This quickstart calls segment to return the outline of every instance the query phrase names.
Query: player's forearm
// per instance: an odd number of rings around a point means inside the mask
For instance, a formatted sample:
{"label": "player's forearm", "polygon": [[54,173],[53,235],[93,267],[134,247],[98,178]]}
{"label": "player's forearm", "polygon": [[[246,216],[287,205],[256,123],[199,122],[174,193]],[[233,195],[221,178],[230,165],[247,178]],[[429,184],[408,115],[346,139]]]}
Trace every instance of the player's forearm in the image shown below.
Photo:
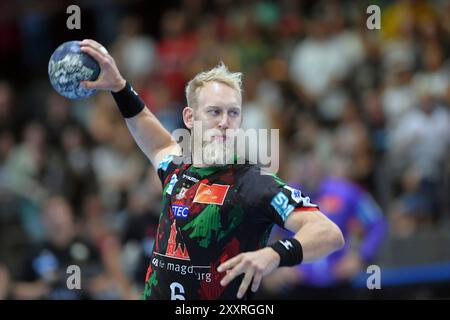
{"label": "player's forearm", "polygon": [[153,113],[146,107],[144,102],[130,84],[126,82],[124,87],[119,82],[115,88],[119,91],[112,91],[112,95],[134,139],[143,152],[152,162],[155,168],[162,159],[172,147],[176,146],[176,142],[172,138],[170,134],[162,125]]}
{"label": "player's forearm", "polygon": [[152,162],[154,158],[159,150],[169,147],[171,145],[176,145],[176,143],[170,134],[162,125],[155,115],[146,108],[132,118],[126,118],[126,123],[134,139],[140,148]]}
{"label": "player's forearm", "polygon": [[294,236],[301,244],[303,251],[303,261],[312,261],[320,258],[342,248],[344,244],[344,240],[341,231],[334,223],[327,221],[316,221],[314,222],[305,223],[304,225]]}

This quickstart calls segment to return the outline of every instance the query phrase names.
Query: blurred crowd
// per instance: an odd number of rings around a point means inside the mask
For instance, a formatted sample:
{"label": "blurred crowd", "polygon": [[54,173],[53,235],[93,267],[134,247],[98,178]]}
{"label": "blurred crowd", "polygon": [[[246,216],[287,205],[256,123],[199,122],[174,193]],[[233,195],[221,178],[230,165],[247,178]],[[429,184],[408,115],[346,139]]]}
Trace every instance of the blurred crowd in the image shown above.
{"label": "blurred crowd", "polygon": [[[283,0],[277,1],[190,0],[169,2],[152,11],[151,2],[118,1],[80,2],[83,30],[75,34],[65,28],[65,1],[28,1],[15,5],[5,2],[0,3],[0,57],[2,71],[0,75],[0,299],[137,299],[142,290],[159,217],[161,186],[153,168],[134,142],[110,95],[101,92],[87,100],[70,101],[58,95],[51,87],[46,72],[48,60],[53,50],[63,41],[74,40],[73,34],[97,40],[106,46],[122,72],[169,131],[184,127],[180,112],[185,105],[184,86],[192,76],[223,61],[230,69],[244,73],[243,128],[280,128],[280,178],[312,194],[320,190],[320,182],[333,177],[369,196],[372,210],[354,209],[360,204],[337,192],[330,201],[316,200],[332,214],[342,200],[363,222],[361,228],[350,215],[341,221],[347,230],[347,239],[364,239],[369,211],[381,219],[383,237],[411,238],[423,230],[442,231],[449,219],[450,159],[450,2],[417,0],[375,1],[381,8],[381,30],[369,30],[366,25],[368,2]],[[82,265],[82,291],[67,290],[66,265]],[[368,253],[369,259],[340,271],[344,277],[352,277],[365,263],[374,262],[382,241],[377,241]]]}

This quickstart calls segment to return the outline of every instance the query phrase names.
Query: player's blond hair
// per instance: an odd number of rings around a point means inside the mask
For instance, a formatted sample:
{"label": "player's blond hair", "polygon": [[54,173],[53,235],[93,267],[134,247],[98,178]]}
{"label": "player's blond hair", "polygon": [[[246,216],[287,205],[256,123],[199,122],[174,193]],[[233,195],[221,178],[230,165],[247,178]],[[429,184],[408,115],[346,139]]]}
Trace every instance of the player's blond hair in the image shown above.
{"label": "player's blond hair", "polygon": [[197,99],[199,90],[207,83],[213,81],[219,82],[224,84],[234,89],[241,95],[242,89],[242,73],[238,72],[230,72],[225,64],[222,61],[220,64],[213,68],[209,70],[199,73],[192,79],[188,83],[185,89],[186,97],[187,102],[189,107],[194,108],[197,106]]}

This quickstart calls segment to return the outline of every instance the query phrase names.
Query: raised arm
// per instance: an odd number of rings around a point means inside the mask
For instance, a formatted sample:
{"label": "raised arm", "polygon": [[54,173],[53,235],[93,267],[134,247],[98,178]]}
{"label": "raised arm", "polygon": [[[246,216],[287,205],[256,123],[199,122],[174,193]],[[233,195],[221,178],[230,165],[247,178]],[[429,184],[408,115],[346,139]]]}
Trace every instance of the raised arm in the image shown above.
{"label": "raised arm", "polygon": [[[126,113],[125,120],[128,128],[137,144],[152,163],[156,169],[161,160],[168,154],[181,155],[181,149],[171,135],[162,125],[153,113],[147,108],[140,108],[139,103],[135,104],[131,98],[130,105],[120,105],[119,108],[123,109],[128,107],[136,112]],[[125,95],[124,90],[130,90],[125,80],[120,73],[113,58],[102,45],[93,40],[88,39],[80,42],[81,50],[94,58],[99,63],[101,70],[99,77],[96,81],[83,81],[83,85],[89,88],[100,90],[110,91],[114,94],[119,95]],[[131,92],[127,92],[130,96],[135,95],[134,100],[140,102],[143,107],[143,103],[136,93],[131,87]]]}

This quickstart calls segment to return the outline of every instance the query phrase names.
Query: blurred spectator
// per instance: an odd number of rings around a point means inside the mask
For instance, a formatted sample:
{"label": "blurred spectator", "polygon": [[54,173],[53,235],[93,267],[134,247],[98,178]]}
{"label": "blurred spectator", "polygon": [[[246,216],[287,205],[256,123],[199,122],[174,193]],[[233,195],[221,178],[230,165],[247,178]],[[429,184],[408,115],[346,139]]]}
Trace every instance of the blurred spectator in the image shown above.
{"label": "blurred spectator", "polygon": [[159,222],[159,216],[161,208],[160,202],[161,192],[161,184],[154,170],[151,169],[147,171],[147,176],[144,182],[132,192],[132,196],[129,198],[128,205],[126,209],[126,221],[122,235],[124,267],[129,277],[134,280],[136,287],[139,288],[138,293],[143,291],[145,283],[144,281],[149,264]]}
{"label": "blurred spectator", "polygon": [[6,81],[0,79],[0,130],[10,130],[14,135],[15,140],[20,137],[23,123],[22,118],[25,116],[17,112],[17,107],[12,86]]}
{"label": "blurred spectator", "polygon": [[344,106],[348,100],[347,94],[342,87],[342,83],[355,65],[363,59],[364,55],[362,42],[357,32],[347,31],[343,28],[342,11],[331,2],[320,2],[314,7],[313,19],[309,21],[308,36],[298,44],[292,53],[290,71],[291,79],[297,86],[297,91],[300,99],[305,100],[306,106],[317,105],[320,117],[326,121],[335,121],[341,116]]}
{"label": "blurred spectator", "polygon": [[412,62],[408,62],[404,57],[399,57],[398,60],[385,68],[386,71],[384,77],[384,88],[382,95],[383,110],[386,115],[389,127],[395,126],[404,113],[413,108],[417,100],[417,94],[413,87],[412,78]]}
{"label": "blurred spectator", "polygon": [[98,145],[111,143],[114,133],[115,126],[123,125],[119,112],[114,104],[114,101],[111,97],[104,93],[98,93],[96,96],[90,110],[87,125],[88,132],[94,141],[94,146]]}
{"label": "blurred spectator", "polygon": [[385,113],[384,113],[380,95],[376,90],[370,90],[362,97],[363,103],[362,101],[363,107],[362,114],[363,120],[367,126],[369,131],[371,141],[370,142],[377,158],[377,160],[382,157],[387,147],[387,132],[386,123],[387,121]]}
{"label": "blurred spectator", "polygon": [[101,196],[108,204],[109,209],[113,210],[124,208],[124,202],[129,190],[134,186],[143,172],[145,164],[143,156],[136,152],[134,141],[123,123],[121,126],[115,128],[111,143],[97,146],[93,151],[92,155],[93,159],[93,169],[96,177],[102,186],[101,191]]}
{"label": "blurred spectator", "polygon": [[421,91],[419,108],[416,108],[405,114],[391,134],[389,153],[390,176],[399,178],[400,196],[392,207],[392,217],[397,234],[404,237],[411,236],[417,229],[419,225],[439,218],[441,208],[436,204],[440,203],[438,186],[442,181],[445,170],[445,164],[448,159],[450,147],[450,114],[447,107],[442,105],[433,97],[429,91]]}
{"label": "blurred spectator", "polygon": [[227,30],[232,27],[228,25],[226,20],[220,20],[218,16],[207,15],[196,23],[195,32],[197,36],[197,52],[193,57],[192,63],[186,66],[189,79],[192,77],[200,70],[204,70],[216,65],[220,61],[222,61],[232,69],[238,69],[240,64],[237,48],[233,45],[235,40],[227,34],[223,35],[220,35],[221,28],[227,28]]}
{"label": "blurred spectator", "polygon": [[265,81],[262,72],[263,70],[259,68],[255,68],[247,73],[244,82],[245,91],[244,92],[242,112],[243,114],[243,128],[266,129],[273,128],[272,119],[272,113],[280,110],[282,104],[280,91],[276,84],[267,79]]}
{"label": "blurred spectator", "polygon": [[121,71],[128,80],[139,88],[146,76],[154,71],[157,65],[157,60],[155,44],[153,39],[142,33],[142,22],[140,18],[135,16],[126,16],[121,21],[120,25],[119,36],[116,40],[113,46],[113,54]]}
{"label": "blurred spectator", "polygon": [[[27,254],[22,265],[22,269],[17,276],[18,281],[14,285],[14,296],[19,299],[84,299],[93,297],[102,292],[92,286],[96,277],[100,277],[102,273],[102,267],[98,252],[87,242],[79,237],[73,214],[67,202],[59,196],[52,196],[45,203],[42,214],[42,218],[48,239],[41,245],[35,246]],[[69,290],[66,283],[68,275],[66,271],[69,265],[77,265],[81,268],[82,290]]]}
{"label": "blurred spectator", "polygon": [[[99,195],[93,193],[87,194],[83,200],[82,207],[82,236],[91,241],[100,254],[105,270],[109,276],[109,280],[106,284],[114,287],[115,290],[111,292],[112,296],[107,294],[99,298],[116,298],[120,292],[120,298],[129,299],[138,299],[140,292],[134,283],[135,279],[129,275],[129,259],[134,257],[127,256],[127,248],[120,243],[120,235],[125,229],[125,221],[120,221],[123,217],[118,216],[117,212],[108,211]],[[97,283],[101,286],[103,281]]]}
{"label": "blurred spectator", "polygon": [[227,37],[230,45],[236,53],[239,61],[238,69],[245,74],[250,70],[262,64],[270,55],[271,47],[270,49],[268,41],[264,41],[262,30],[262,26],[258,22],[258,10],[258,5],[260,9],[262,7],[261,3],[244,2],[242,5],[230,10],[226,18],[226,22],[228,25],[228,32]]}
{"label": "blurred spectator", "polygon": [[22,10],[20,19],[17,20],[20,22],[21,36],[22,54],[23,60],[22,62],[27,68],[32,76],[34,71],[45,71],[48,60],[49,55],[51,55],[52,46],[50,28],[50,15],[47,13],[56,7],[49,2],[45,1],[38,2],[32,1],[24,3],[20,9]]}
{"label": "blurred spectator", "polygon": [[0,180],[1,182],[5,181],[1,178],[3,176],[1,172],[6,160],[15,143],[15,140],[13,135],[11,131],[5,129],[0,131]]}
{"label": "blurred spectator", "polygon": [[[374,162],[372,152],[372,148],[368,129],[364,124],[360,118],[357,106],[351,101],[344,108],[342,120],[339,125],[335,130],[333,155],[337,157],[344,157],[352,167],[352,169],[345,172],[345,176],[356,182],[366,185],[372,184],[370,180],[373,173],[373,168]],[[330,163],[335,161],[330,159]]]}
{"label": "blurred spectator", "polygon": [[80,126],[72,125],[74,126],[68,126],[63,130],[60,138],[63,152],[63,156],[62,160],[64,173],[63,191],[66,196],[73,205],[75,210],[78,211],[84,195],[89,192],[92,192],[98,189],[98,184],[94,174],[92,156],[86,142],[85,134]]}
{"label": "blurred spectator", "polygon": [[424,51],[422,58],[423,70],[418,72],[413,79],[415,90],[422,95],[428,95],[439,101],[443,100],[447,91],[450,87],[450,65],[444,66],[443,51],[441,45],[435,42],[425,43]]}
{"label": "blurred spectator", "polygon": [[162,35],[161,39],[157,45],[157,49],[159,65],[159,73],[164,84],[169,88],[171,99],[175,101],[184,101],[184,88],[187,80],[187,76],[185,70],[197,52],[197,40],[196,35],[186,28],[186,17],[183,11],[175,10],[170,10],[165,12],[161,19],[161,30]]}
{"label": "blurred spectator", "polygon": [[418,26],[431,19],[436,18],[436,12],[430,3],[425,0],[398,0],[387,5],[383,12],[382,27],[381,27],[383,38],[388,39],[398,39],[404,37],[405,32],[412,32]]}
{"label": "blurred spectator", "polygon": [[13,116],[11,108],[12,108],[11,103],[12,105],[12,91],[8,82],[4,81],[0,81],[0,128],[5,128],[9,126],[10,126],[14,127],[14,123],[10,123],[12,122],[12,116]]}
{"label": "blurred spectator", "polygon": [[46,131],[48,144],[53,147],[60,149],[62,148],[61,141],[61,134],[65,127],[72,125],[76,125],[76,122],[72,116],[69,101],[55,92],[50,92],[48,95],[44,118],[44,124]]}
{"label": "blurred spectator", "polygon": [[29,197],[39,204],[47,194],[48,191],[44,183],[46,175],[49,171],[50,163],[50,154],[46,153],[46,135],[45,130],[42,125],[36,122],[31,122],[25,128],[23,134],[23,142],[12,149],[9,153],[5,164],[6,174],[6,180],[11,190],[25,197]]}

